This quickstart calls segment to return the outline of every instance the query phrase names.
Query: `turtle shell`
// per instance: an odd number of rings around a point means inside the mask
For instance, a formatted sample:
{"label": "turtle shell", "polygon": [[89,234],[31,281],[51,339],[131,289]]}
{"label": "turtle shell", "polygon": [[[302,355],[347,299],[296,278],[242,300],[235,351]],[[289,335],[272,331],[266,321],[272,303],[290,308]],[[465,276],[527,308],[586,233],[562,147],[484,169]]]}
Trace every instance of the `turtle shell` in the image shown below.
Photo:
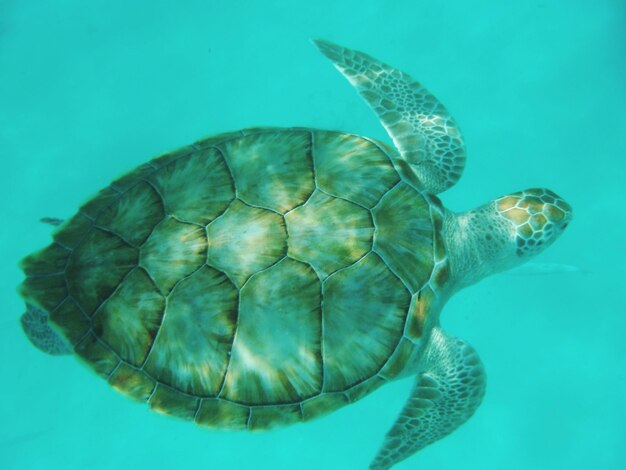
{"label": "turtle shell", "polygon": [[120,178],[83,205],[76,215],[57,230],[52,244],[22,262],[27,277],[20,290],[27,303],[49,312],[49,322],[73,346],[75,353],[118,390],[160,411],[219,428],[264,428],[309,419],[355,401],[401,373],[419,351],[434,293],[448,278],[444,249],[440,239],[441,209],[435,198],[421,193],[398,171],[394,150],[374,141],[350,134],[308,129],[251,129],[210,138],[155,159]]}

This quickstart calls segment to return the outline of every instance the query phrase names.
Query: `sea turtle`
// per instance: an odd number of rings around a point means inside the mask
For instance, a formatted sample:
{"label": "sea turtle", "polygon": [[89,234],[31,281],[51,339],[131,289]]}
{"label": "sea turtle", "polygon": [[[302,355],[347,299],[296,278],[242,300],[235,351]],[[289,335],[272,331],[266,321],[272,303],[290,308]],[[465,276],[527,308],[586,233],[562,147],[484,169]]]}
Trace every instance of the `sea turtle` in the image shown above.
{"label": "sea turtle", "polygon": [[385,469],[453,431],[474,413],[485,391],[485,374],[479,356],[469,344],[442,331],[439,312],[453,293],[495,272],[520,264],[544,249],[560,235],[571,218],[571,206],[549,189],[530,189],[503,196],[464,214],[445,209],[436,195],[456,183],[464,169],[465,151],[459,128],[442,104],[411,77],[365,54],[318,39],[317,48],[330,59],[372,107],[395,144],[395,148],[361,135],[306,128],[268,128],[248,129],[211,137],[152,160],[110,184],[81,207],[77,214],[57,228],[50,246],[23,259],[25,278],[20,291],[27,307],[21,323],[28,337],[39,348],[53,354],[74,353],[121,392],[159,411],[217,428],[261,429],[309,420],[356,401],[393,379],[413,375],[415,381],[408,401],[372,463],[372,469]]}

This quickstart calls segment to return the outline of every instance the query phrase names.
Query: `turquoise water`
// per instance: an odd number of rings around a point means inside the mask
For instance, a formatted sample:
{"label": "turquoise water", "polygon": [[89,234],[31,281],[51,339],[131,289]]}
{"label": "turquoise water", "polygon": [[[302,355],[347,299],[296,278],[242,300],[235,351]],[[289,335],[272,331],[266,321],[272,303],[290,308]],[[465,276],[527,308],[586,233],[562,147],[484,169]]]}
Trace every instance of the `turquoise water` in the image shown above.
{"label": "turquoise water", "polygon": [[453,435],[425,449],[396,468],[479,469],[626,469],[626,358],[624,293],[626,270],[623,200],[626,196],[626,115],[626,6],[619,0],[504,2],[492,0],[473,2],[380,1],[234,2],[226,6],[218,2],[18,1],[0,1],[0,155],[5,177],[0,187],[3,212],[0,243],[3,312],[0,318],[0,469],[245,468],[365,469],[408,394],[411,379],[388,385],[356,404],[312,423],[265,433],[225,433],[201,429],[189,423],[151,413],[117,393],[71,357],[47,357],[29,344],[17,323],[24,307],[15,290],[22,277],[16,263],[26,254],[48,243],[51,228],[37,221],[44,216],[66,218],[97,189],[156,154],[191,142],[202,136],[255,125],[304,126],[345,130],[389,141],[374,115],[310,43],[310,37],[323,37],[367,52],[415,76],[444,102],[463,128],[469,154],[465,173],[459,184],[441,196],[446,206],[464,211],[502,194],[533,186],[549,186],[573,204],[576,218],[559,241],[525,270],[493,277],[456,295],[449,303],[441,319],[446,330],[471,342],[480,353],[488,374],[488,393],[476,415]]}

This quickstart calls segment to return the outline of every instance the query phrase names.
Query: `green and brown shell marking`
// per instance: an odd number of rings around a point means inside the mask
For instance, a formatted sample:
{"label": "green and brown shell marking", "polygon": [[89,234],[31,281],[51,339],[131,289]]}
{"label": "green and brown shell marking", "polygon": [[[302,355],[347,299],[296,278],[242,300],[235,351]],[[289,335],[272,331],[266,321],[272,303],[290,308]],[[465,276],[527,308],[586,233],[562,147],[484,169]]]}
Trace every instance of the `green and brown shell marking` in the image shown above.
{"label": "green and brown shell marking", "polygon": [[112,183],[82,207],[79,213],[56,232],[53,245],[25,259],[22,293],[26,301],[48,312],[53,326],[67,338],[79,356],[117,389],[136,400],[149,402],[155,410],[191,419],[209,427],[258,429],[310,419],[359,399],[399,374],[418,348],[436,288],[445,282],[445,253],[435,233],[433,203],[401,178],[391,161],[389,149],[359,136],[308,129],[268,129],[242,131],[212,138],[155,159]]}

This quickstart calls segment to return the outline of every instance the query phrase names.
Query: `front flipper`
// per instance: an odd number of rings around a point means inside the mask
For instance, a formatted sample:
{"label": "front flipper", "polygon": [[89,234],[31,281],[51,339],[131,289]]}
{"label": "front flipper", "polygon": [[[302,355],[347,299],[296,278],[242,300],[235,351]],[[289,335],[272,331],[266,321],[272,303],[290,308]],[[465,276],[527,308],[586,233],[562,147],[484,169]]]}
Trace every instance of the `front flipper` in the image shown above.
{"label": "front flipper", "polygon": [[455,184],[461,176],[465,163],[465,148],[459,128],[444,106],[430,93],[408,75],[385,64],[366,54],[339,46],[326,41],[314,40],[315,44],[325,56],[329,58],[374,110],[399,151],[402,159],[395,163],[401,164],[406,163],[417,178],[419,187],[433,193],[439,193]]}
{"label": "front flipper", "polygon": [[481,402],[485,389],[485,373],[479,357],[473,348],[459,339],[447,336],[439,329],[434,328],[421,371],[417,377],[411,395],[396,422],[388,433],[382,447],[370,467],[373,470],[384,470],[405,459],[424,447],[446,436],[470,418]]}

